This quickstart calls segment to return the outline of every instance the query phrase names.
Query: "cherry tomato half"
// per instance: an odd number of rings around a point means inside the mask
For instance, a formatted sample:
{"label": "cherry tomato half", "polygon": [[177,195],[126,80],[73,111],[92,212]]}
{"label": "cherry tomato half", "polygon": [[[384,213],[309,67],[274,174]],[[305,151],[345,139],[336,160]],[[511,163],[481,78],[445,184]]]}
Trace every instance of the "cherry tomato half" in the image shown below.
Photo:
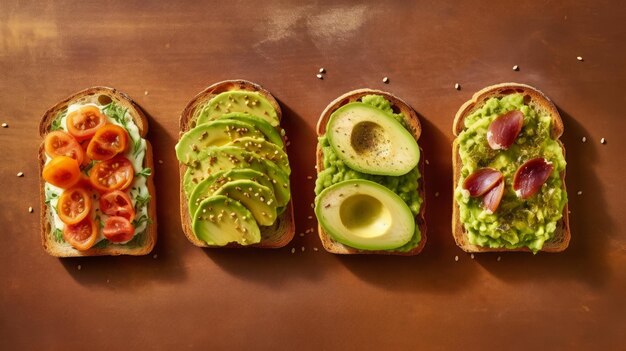
{"label": "cherry tomato half", "polygon": [[135,218],[135,211],[130,198],[129,195],[122,191],[118,190],[115,190],[110,192],[106,193],[101,196],[99,201],[100,211],[105,214],[112,216],[118,216],[123,217],[131,221]]}
{"label": "cherry tomato half", "polygon": [[112,158],[116,155],[125,151],[128,143],[128,135],[125,129],[117,125],[109,124],[98,129],[89,143],[87,150],[87,154],[91,159],[98,160],[107,160]]}
{"label": "cherry tomato half", "polygon": [[53,131],[46,135],[44,143],[45,151],[47,155],[53,158],[57,156],[67,156],[77,160],[78,164],[82,164],[84,157],[84,152],[80,145],[73,136],[63,131]]}
{"label": "cherry tomato half", "polygon": [[129,220],[123,217],[119,216],[112,216],[106,219],[104,226],[103,234],[109,241],[118,243],[122,242],[126,242],[133,238],[134,232],[134,227]]}
{"label": "cherry tomato half", "polygon": [[84,106],[68,114],[66,121],[66,126],[69,133],[75,137],[78,141],[82,141],[91,138],[102,125],[106,124],[106,119],[105,115],[101,113],[98,107],[89,105],[88,106]]}
{"label": "cherry tomato half", "polygon": [[96,224],[89,216],[76,224],[70,225],[66,225],[63,231],[63,237],[65,241],[69,243],[76,249],[82,251],[89,249],[94,245],[97,237],[98,229]]}
{"label": "cherry tomato half", "polygon": [[88,216],[92,207],[92,200],[90,194],[84,189],[79,187],[75,187],[70,189],[65,190],[60,197],[57,206],[57,212],[61,220],[66,224],[76,224]]}
{"label": "cherry tomato half", "polygon": [[106,192],[114,190],[123,190],[129,187],[132,183],[134,175],[134,171],[133,166],[129,160],[122,156],[118,156],[112,159],[96,163],[90,171],[90,181],[94,188],[102,192]]}
{"label": "cherry tomato half", "polygon": [[42,174],[45,181],[51,184],[64,189],[70,188],[80,180],[80,174],[81,174],[78,162],[74,159],[66,156],[58,156],[49,161],[44,167]]}

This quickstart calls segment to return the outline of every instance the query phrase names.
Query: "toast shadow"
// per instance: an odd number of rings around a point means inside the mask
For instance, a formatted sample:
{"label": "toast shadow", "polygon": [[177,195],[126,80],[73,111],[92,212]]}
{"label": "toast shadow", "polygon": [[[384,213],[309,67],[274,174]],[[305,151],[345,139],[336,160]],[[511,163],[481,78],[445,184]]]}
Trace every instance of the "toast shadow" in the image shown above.
{"label": "toast shadow", "polygon": [[[438,129],[429,121],[417,112],[422,128],[419,144],[424,149],[421,157],[427,160],[423,177],[425,181],[427,238],[426,246],[419,255],[412,257],[384,256],[376,255],[341,256],[340,260],[357,276],[364,281],[394,290],[415,291],[432,291],[444,293],[452,293],[476,282],[475,276],[479,267],[472,264],[465,264],[461,251],[455,252],[456,246],[450,230],[452,193],[451,157],[433,157],[437,155],[451,155],[451,138]],[[455,255],[459,255],[459,262],[455,262]],[[446,211],[439,211],[442,207]]]}
{"label": "toast shadow", "polygon": [[[582,143],[581,138],[590,134],[573,117],[563,110],[558,109],[566,127],[562,139],[567,149],[566,153],[567,167],[566,182],[569,199],[571,241],[569,246],[563,253],[539,253],[535,256],[527,253],[491,253],[479,255],[493,258],[486,260],[479,260],[482,266],[502,280],[509,281],[527,280],[548,281],[574,279],[598,289],[603,289],[612,274],[607,260],[608,248],[608,234],[616,230],[613,219],[603,210],[606,206],[602,183],[590,166],[596,162],[599,143],[590,142]],[[580,196],[576,195],[579,189],[588,189]],[[502,262],[497,262],[495,256],[502,256]],[[511,269],[522,265],[524,269]]]}
{"label": "toast shadow", "polygon": [[[160,282],[166,282],[175,283],[186,279],[186,273],[181,260],[181,252],[190,248],[181,230],[178,202],[179,189],[168,184],[178,184],[178,172],[165,172],[166,167],[175,165],[176,171],[178,163],[175,158],[174,151],[175,139],[167,133],[167,129],[160,124],[142,107],[149,121],[148,139],[153,147],[155,192],[157,211],[157,242],[152,252],[145,256],[109,256],[59,259],[59,261],[73,278],[82,285],[99,285],[112,289],[135,289]],[[164,160],[163,164],[158,163],[160,159]]]}

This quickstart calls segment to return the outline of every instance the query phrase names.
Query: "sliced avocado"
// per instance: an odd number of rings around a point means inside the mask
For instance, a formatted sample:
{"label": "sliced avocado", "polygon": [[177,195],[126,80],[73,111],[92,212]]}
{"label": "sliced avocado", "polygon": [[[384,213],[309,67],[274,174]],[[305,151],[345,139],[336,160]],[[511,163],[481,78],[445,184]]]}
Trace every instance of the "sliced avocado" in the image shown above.
{"label": "sliced avocado", "polygon": [[315,213],[320,224],[327,233],[336,241],[358,249],[369,250],[386,250],[398,248],[410,241],[415,231],[415,221],[410,209],[399,196],[380,184],[370,181],[359,179],[354,179],[337,183],[327,188],[316,197],[315,204]]}
{"label": "sliced avocado", "polygon": [[397,176],[406,174],[418,164],[420,157],[420,150],[413,136],[389,113],[370,105],[359,102],[354,102],[345,105],[335,111],[331,116],[327,125],[327,136],[330,144],[342,161],[349,167],[357,171],[368,174]]}
{"label": "sliced avocado", "polygon": [[205,199],[213,195],[216,190],[229,181],[245,179],[254,181],[268,188],[273,190],[272,182],[267,175],[261,172],[246,168],[241,169],[235,169],[228,171],[223,171],[213,174],[199,183],[193,190],[190,195],[188,205],[190,213],[195,213],[199,204]]}
{"label": "sliced avocado", "polygon": [[227,144],[229,146],[235,146],[240,147],[249,152],[253,153],[259,157],[273,162],[288,175],[290,175],[291,171],[287,154],[278,146],[263,139],[251,137],[247,137],[234,140]]}
{"label": "sliced avocado", "polygon": [[273,224],[276,219],[276,200],[272,188],[268,188],[251,180],[235,180],[226,183],[215,192],[216,195],[223,195],[240,202],[251,212],[259,225],[268,226]]}
{"label": "sliced avocado", "polygon": [[188,168],[183,177],[183,189],[188,197],[196,186],[205,179],[212,175],[222,171],[236,169],[249,168],[266,174],[270,179],[272,183],[277,203],[277,206],[284,206],[289,202],[290,196],[290,189],[289,176],[284,172],[274,163],[268,160],[262,159],[253,154],[238,147],[230,146],[223,146],[204,150],[199,160],[195,160]]}
{"label": "sliced avocado", "polygon": [[242,137],[251,137],[262,138],[265,136],[252,125],[244,122],[233,120],[218,120],[197,126],[185,133],[175,147],[178,160],[185,164],[190,164],[193,160],[197,159],[202,151],[208,147],[224,145],[232,141]]}
{"label": "sliced avocado", "polygon": [[221,115],[233,112],[242,112],[257,116],[265,120],[274,127],[279,126],[279,120],[276,111],[266,98],[257,92],[233,90],[221,93],[211,99],[200,111],[197,118],[196,126],[218,118]]}
{"label": "sliced avocado", "polygon": [[233,242],[243,245],[247,245],[257,243],[261,240],[260,230],[250,211],[238,201],[229,198],[225,196],[215,195],[202,201],[194,215],[192,225],[192,229],[197,237],[210,245],[217,245],[222,246],[227,244]]}
{"label": "sliced avocado", "polygon": [[265,120],[259,117],[245,113],[237,112],[233,112],[218,117],[218,120],[225,119],[236,120],[250,124],[256,127],[259,131],[265,135],[265,139],[277,145],[282,149],[284,145],[280,132]]}

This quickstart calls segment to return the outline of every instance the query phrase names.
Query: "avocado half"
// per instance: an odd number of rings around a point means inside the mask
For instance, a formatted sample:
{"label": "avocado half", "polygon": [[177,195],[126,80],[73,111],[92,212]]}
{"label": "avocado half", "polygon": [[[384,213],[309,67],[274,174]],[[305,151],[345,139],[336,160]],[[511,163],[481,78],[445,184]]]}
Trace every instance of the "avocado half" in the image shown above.
{"label": "avocado half", "polygon": [[420,158],[420,152],[417,142],[409,132],[393,116],[386,112],[367,104],[359,102],[352,102],[336,110],[331,116],[327,125],[327,136],[330,144],[344,163],[351,168],[360,172],[377,175],[401,176],[407,173],[417,166]]}
{"label": "avocado half", "polygon": [[415,231],[415,222],[412,212],[406,204],[399,196],[380,184],[371,181],[359,179],[354,179],[341,182],[328,187],[317,196],[315,206],[315,212],[321,226],[335,241],[358,249],[369,250],[388,250],[397,248],[407,243],[412,237]]}

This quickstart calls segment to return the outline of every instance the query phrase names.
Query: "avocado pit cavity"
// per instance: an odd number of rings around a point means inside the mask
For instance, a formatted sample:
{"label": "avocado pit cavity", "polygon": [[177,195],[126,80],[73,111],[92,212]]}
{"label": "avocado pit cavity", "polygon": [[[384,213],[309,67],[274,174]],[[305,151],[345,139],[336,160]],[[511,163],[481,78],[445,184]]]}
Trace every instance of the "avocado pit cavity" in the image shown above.
{"label": "avocado pit cavity", "polygon": [[380,200],[372,196],[365,194],[356,194],[349,197],[342,202],[340,206],[340,217],[343,225],[355,235],[364,238],[370,238],[382,235],[388,230],[391,225],[391,215],[389,211]]}
{"label": "avocado pit cavity", "polygon": [[357,154],[362,155],[370,155],[382,157],[388,156],[390,150],[389,145],[390,141],[383,127],[373,122],[366,121],[356,124],[354,127],[351,134],[351,145]]}

